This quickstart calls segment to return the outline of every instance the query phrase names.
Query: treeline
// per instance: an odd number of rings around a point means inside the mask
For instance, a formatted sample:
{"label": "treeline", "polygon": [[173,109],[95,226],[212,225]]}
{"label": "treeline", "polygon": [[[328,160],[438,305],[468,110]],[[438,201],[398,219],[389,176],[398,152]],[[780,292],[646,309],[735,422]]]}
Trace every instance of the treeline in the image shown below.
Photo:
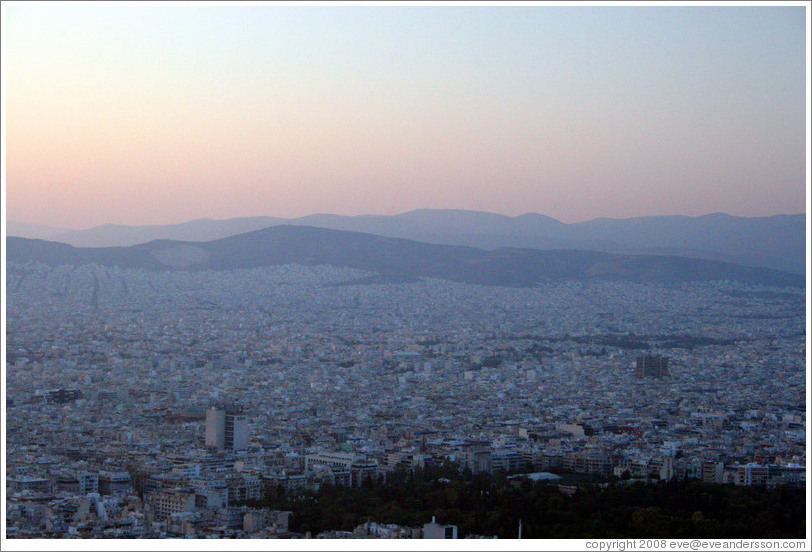
{"label": "treeline", "polygon": [[396,472],[386,483],[355,488],[324,486],[317,492],[290,495],[278,490],[251,505],[293,511],[289,528],[294,532],[315,534],[330,530],[350,530],[367,521],[419,527],[435,516],[438,523],[457,525],[460,537],[472,534],[516,539],[521,519],[523,539],[659,537],[664,538],[805,538],[805,492],[801,489],[781,487],[775,489],[707,484],[694,480],[653,484],[634,484],[579,487],[573,496],[564,495],[555,484],[508,478],[503,474],[462,474],[453,466],[436,466],[422,470]]}
{"label": "treeline", "polygon": [[717,338],[699,335],[677,334],[637,335],[630,333],[609,333],[596,335],[578,336],[547,337],[531,335],[519,335],[511,336],[512,339],[521,340],[521,339],[535,341],[524,352],[542,360],[545,353],[549,353],[554,350],[548,346],[543,346],[539,343],[548,342],[572,342],[585,345],[601,346],[605,349],[599,354],[608,354],[604,347],[644,351],[654,348],[678,348],[692,350],[698,347],[732,345],[737,340],[726,338]]}

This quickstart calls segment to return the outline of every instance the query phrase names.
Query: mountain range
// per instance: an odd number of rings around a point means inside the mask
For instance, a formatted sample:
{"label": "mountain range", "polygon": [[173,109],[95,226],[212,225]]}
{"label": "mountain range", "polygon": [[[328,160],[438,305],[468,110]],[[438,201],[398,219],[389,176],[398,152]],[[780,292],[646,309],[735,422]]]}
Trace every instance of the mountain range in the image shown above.
{"label": "mountain range", "polygon": [[305,226],[365,233],[386,237],[407,239],[434,244],[465,246],[481,249],[520,248],[551,250],[582,250],[611,253],[668,255],[704,259],[805,274],[806,264],[806,218],[804,214],[763,217],[739,217],[718,213],[698,217],[678,216],[657,216],[622,219],[602,218],[584,222],[567,224],[541,214],[531,213],[514,217],[478,211],[421,209],[392,216],[372,215],[350,216],[319,214],[290,219],[271,217],[249,217],[220,220],[200,219],[178,224],[131,226],[109,224],[75,232],[8,221],[8,236],[46,239],[79,247],[106,247],[139,245],[155,240],[207,242],[265,228],[284,225]]}
{"label": "mountain range", "polygon": [[804,286],[805,276],[764,268],[743,266],[711,260],[662,255],[619,254],[580,250],[544,250],[525,248],[500,248],[488,250],[465,246],[434,244],[357,232],[334,230],[307,226],[279,225],[206,242],[161,240],[125,247],[79,248],[59,242],[13,237],[6,238],[7,261],[19,263],[37,262],[53,265],[75,265],[92,264],[154,270],[217,270],[246,269],[285,264],[338,266],[364,270],[375,275],[357,283],[414,281],[426,277],[486,285],[531,286],[539,282],[563,280],[623,280],[635,282],[666,283],[715,280],[736,280],[756,284],[783,286]]}

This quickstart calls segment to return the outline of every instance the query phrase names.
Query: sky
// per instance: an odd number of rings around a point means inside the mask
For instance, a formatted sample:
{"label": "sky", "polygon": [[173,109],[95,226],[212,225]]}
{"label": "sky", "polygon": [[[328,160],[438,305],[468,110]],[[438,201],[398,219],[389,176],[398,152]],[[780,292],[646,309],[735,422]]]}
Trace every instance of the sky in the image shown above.
{"label": "sky", "polygon": [[168,224],[206,217],[219,219],[257,215],[295,217],[316,213],[392,215],[419,208],[467,209],[517,215],[534,211],[565,222],[653,215],[702,215],[719,211],[746,217],[806,212],[806,12],[804,6],[651,6],[313,5],[83,4],[3,2],[6,220],[78,229],[104,224]]}

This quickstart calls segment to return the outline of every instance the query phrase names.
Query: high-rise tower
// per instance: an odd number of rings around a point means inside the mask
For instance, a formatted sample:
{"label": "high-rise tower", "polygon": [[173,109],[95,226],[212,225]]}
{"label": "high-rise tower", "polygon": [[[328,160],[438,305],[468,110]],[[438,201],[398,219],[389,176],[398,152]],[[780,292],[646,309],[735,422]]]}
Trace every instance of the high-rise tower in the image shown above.
{"label": "high-rise tower", "polygon": [[668,357],[646,355],[648,356],[641,356],[636,358],[635,368],[635,377],[639,378],[650,377],[661,378],[669,375],[668,365],[669,361]]}
{"label": "high-rise tower", "polygon": [[215,447],[219,450],[227,450],[234,451],[246,449],[248,444],[248,429],[247,418],[242,409],[235,405],[222,406],[218,405],[207,410],[206,417],[206,445]]}

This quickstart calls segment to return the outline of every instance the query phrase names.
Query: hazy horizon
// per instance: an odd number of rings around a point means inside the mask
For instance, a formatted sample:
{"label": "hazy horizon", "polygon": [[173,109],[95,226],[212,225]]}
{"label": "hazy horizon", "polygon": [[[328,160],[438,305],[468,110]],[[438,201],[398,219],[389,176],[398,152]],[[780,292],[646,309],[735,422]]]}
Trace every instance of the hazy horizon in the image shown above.
{"label": "hazy horizon", "polygon": [[320,212],[315,212],[293,217],[288,217],[276,215],[250,215],[230,217],[213,217],[203,216],[175,221],[140,223],[136,222],[128,223],[109,221],[82,227],[57,226],[46,222],[36,222],[8,219],[8,223],[38,226],[46,226],[69,231],[81,231],[109,225],[131,227],[160,226],[169,226],[204,220],[223,221],[245,218],[274,218],[292,220],[312,216],[379,217],[386,217],[404,215],[414,211],[457,211],[493,214],[513,218],[526,215],[540,215],[554,219],[565,224],[576,224],[601,219],[621,220],[638,218],[663,217],[680,217],[699,218],[719,214],[743,218],[767,218],[775,216],[806,216],[806,212],[792,213],[776,213],[764,215],[747,216],[717,211],[693,215],[685,215],[676,213],[661,215],[639,215],[623,217],[598,216],[581,220],[565,221],[540,212],[530,211],[513,215],[504,213],[472,209],[441,208],[420,207],[406,211],[398,212],[392,214],[370,213],[363,213],[355,215],[345,215],[340,213]]}
{"label": "hazy horizon", "polygon": [[129,225],[173,224],[201,218],[223,219],[254,216],[301,217],[312,213],[393,215],[421,208],[476,210],[515,216],[533,211],[569,223],[595,219],[672,215],[698,216],[718,212],[747,217],[806,212],[806,11],[802,5],[773,7],[569,6],[276,6],[58,5],[4,3],[3,81],[6,87],[6,216],[13,221],[77,229],[111,223]]}
{"label": "hazy horizon", "polygon": [[382,549],[373,538],[410,539],[402,548],[439,548],[430,539],[478,539],[448,548],[509,549],[518,537],[526,550],[653,547],[755,547],[756,539],[798,549],[812,522],[808,499],[810,162],[810,5],[796,1],[771,4],[401,3],[3,2],[0,38],[2,105],[3,388],[2,415],[5,520],[0,549],[110,548],[105,539],[196,539],[234,550],[300,540],[309,549]]}

